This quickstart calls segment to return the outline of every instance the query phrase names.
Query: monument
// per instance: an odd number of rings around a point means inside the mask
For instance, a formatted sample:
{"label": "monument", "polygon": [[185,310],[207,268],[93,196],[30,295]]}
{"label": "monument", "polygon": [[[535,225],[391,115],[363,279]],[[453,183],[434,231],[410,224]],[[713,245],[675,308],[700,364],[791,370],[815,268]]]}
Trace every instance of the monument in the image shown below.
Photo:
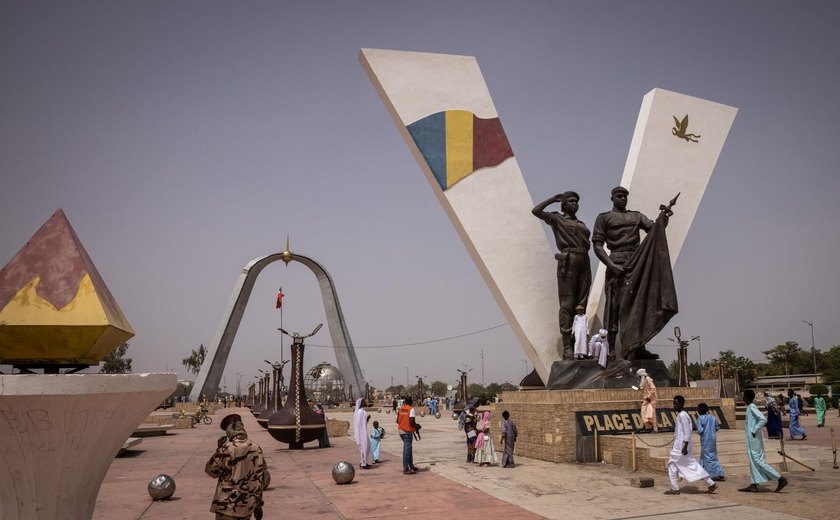
{"label": "monument", "polygon": [[[619,432],[613,419],[621,419],[621,433],[632,430],[641,397],[629,387],[636,382],[636,369],[645,368],[654,378],[666,399],[675,380],[643,346],[656,326],[660,329],[677,310],[675,293],[646,318],[644,326],[620,328],[622,312],[649,308],[631,301],[640,297],[637,290],[648,290],[657,297],[638,301],[653,301],[668,293],[657,284],[647,285],[629,275],[644,253],[649,261],[635,273],[656,269],[669,272],[676,260],[737,111],[731,107],[657,88],[645,95],[620,186],[633,195],[634,209],[646,215],[660,214],[656,224],[642,227],[651,230],[643,247],[640,233],[629,233],[635,255],[619,255],[609,252],[613,236],[624,233],[607,218],[600,235],[597,222],[591,239],[601,262],[586,300],[590,331],[597,331],[606,324],[604,291],[607,266],[612,266],[617,308],[618,320],[612,331],[618,356],[604,371],[594,362],[561,359],[568,343],[566,316],[585,278],[583,255],[588,246],[583,228],[578,228],[573,240],[555,234],[558,250],[557,263],[537,218],[549,203],[562,201],[560,196],[535,206],[475,57],[362,48],[359,59],[374,86],[537,373],[548,389],[584,389],[561,391],[505,392],[504,405],[521,421],[524,416],[535,421],[528,429],[554,433],[518,441],[516,449],[545,460],[566,461],[579,459],[588,434],[567,415],[580,413],[590,418],[591,433],[609,423],[611,433]],[[701,399],[726,408],[720,413],[734,421],[734,402],[692,389],[679,388],[688,400]],[[611,414],[606,422],[591,419],[595,411]],[[551,224],[569,224],[571,214],[564,208],[565,220]],[[672,212],[676,194],[680,194],[678,211]],[[614,211],[624,212],[620,202],[613,201]],[[626,256],[620,266],[616,256]]]}
{"label": "monument", "polygon": [[304,350],[304,339],[314,335],[322,328],[320,323],[309,335],[301,335],[297,333],[289,334],[283,329],[282,333],[292,336],[293,342],[291,346],[292,356],[292,369],[287,400],[281,409],[270,416],[268,420],[268,431],[276,440],[289,444],[289,449],[303,449],[304,443],[318,439],[324,432],[326,428],[324,415],[317,413],[308,405],[304,388],[303,364]]}
{"label": "monument", "polygon": [[[563,359],[558,345],[564,345],[556,317],[560,316],[560,294],[553,255],[539,222],[530,214],[534,205],[475,57],[362,48],[359,59],[440,202],[542,381],[554,388],[605,386],[605,380],[622,377],[621,386],[629,387],[633,365],[645,366],[651,374],[657,373],[643,359],[614,363],[609,374],[601,374],[597,368],[554,366]],[[656,88],[645,96],[620,185],[633,193],[634,207],[644,214],[654,214],[662,204],[680,193],[679,210],[668,221],[668,250],[671,266],[676,260],[734,118],[735,108]],[[600,264],[586,302],[591,332],[604,326],[604,298],[605,266]],[[659,381],[660,386],[671,384],[669,380]],[[583,371],[570,377],[568,371]]]}
{"label": "monument", "polygon": [[0,466],[0,518],[33,519],[91,518],[99,489],[110,464],[132,432],[160,402],[176,389],[176,374],[76,374],[80,370],[99,363],[108,353],[134,335],[132,329],[61,209],[57,210],[0,272],[0,363],[13,365],[20,374],[0,376]]}
{"label": "monument", "polygon": [[326,269],[312,258],[289,251],[288,240],[284,251],[252,260],[242,270],[208,351],[190,395],[191,401],[198,401],[202,395],[213,395],[217,392],[233,342],[257,277],[266,266],[277,261],[300,263],[310,269],[316,277],[320,288],[328,325],[338,365],[347,382],[359,389],[364,387],[364,377],[357,358],[341,308],[335,284]]}

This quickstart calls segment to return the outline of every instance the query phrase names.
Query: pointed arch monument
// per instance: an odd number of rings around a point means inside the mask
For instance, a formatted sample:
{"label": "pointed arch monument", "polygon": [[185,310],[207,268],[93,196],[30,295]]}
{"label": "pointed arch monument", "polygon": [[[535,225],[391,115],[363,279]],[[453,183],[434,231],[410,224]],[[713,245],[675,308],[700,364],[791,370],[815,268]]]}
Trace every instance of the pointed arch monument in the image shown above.
{"label": "pointed arch monument", "polygon": [[287,250],[281,253],[276,253],[252,260],[243,268],[208,351],[190,395],[191,401],[199,401],[202,395],[211,395],[217,391],[236,334],[257,277],[262,270],[271,263],[281,260],[287,264],[292,261],[298,262],[309,268],[315,275],[320,287],[330,333],[339,369],[347,382],[353,385],[359,391],[364,388],[364,378],[350,338],[333,281],[326,269],[311,258]]}

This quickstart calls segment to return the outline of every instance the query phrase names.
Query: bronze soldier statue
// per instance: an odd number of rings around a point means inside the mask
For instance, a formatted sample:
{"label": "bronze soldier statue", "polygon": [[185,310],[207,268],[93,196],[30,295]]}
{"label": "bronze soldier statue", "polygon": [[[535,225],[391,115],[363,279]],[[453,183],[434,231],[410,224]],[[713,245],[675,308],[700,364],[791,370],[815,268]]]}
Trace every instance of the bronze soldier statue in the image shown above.
{"label": "bronze soldier statue", "polygon": [[[562,355],[564,359],[573,359],[572,327],[575,314],[575,308],[580,305],[585,309],[591,284],[591,271],[588,253],[590,245],[590,232],[584,223],[576,218],[579,207],[580,196],[574,191],[566,191],[537,204],[532,211],[534,215],[547,223],[552,229],[559,252],[554,256],[558,260],[557,278],[560,308],[559,313],[559,323],[562,345]],[[562,213],[544,211],[546,206],[560,202]]]}
{"label": "bronze soldier statue", "polygon": [[[654,222],[640,212],[627,210],[628,189],[618,186],[611,190],[612,210],[599,214],[596,218],[592,237],[593,249],[597,257],[607,268],[605,288],[606,294],[604,321],[608,334],[608,341],[611,348],[615,349],[616,357],[632,360],[639,359],[657,359],[659,356],[648,351],[644,344],[633,346],[623,345],[621,351],[617,350],[617,338],[619,334],[619,316],[622,312],[621,302],[628,285],[631,269],[626,265],[641,244],[640,229],[648,232],[654,227]],[[670,207],[663,206],[661,215],[664,220],[662,225],[667,225],[667,220],[670,215]],[[604,243],[610,248],[609,256],[604,249]]]}

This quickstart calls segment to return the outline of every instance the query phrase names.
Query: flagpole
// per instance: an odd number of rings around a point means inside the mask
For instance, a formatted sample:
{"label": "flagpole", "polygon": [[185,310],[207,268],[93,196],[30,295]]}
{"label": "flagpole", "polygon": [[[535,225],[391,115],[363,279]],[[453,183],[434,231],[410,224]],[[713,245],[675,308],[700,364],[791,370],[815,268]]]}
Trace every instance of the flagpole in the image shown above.
{"label": "flagpole", "polygon": [[[284,344],[283,346],[284,341],[283,338],[285,334],[281,333],[280,358],[280,380],[282,383],[282,371],[285,363],[284,360]],[[281,383],[279,390],[279,397],[278,402],[281,406],[283,402],[282,396],[283,390]],[[281,304],[280,311],[280,326],[283,330],[283,308]]]}
{"label": "flagpole", "polygon": [[[281,338],[280,361],[282,366],[284,359],[284,334],[281,333],[280,338]],[[280,301],[280,328],[283,329],[283,313],[282,298]],[[279,292],[282,294],[282,285]]]}

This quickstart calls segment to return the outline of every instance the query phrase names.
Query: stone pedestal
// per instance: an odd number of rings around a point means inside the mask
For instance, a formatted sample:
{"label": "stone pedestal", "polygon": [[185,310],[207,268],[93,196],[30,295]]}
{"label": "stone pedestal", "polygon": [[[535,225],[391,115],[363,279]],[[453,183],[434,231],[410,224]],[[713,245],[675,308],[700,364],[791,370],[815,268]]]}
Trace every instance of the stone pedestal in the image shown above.
{"label": "stone pedestal", "polygon": [[194,421],[190,416],[184,416],[186,417],[176,419],[175,424],[175,429],[190,429],[194,427]]}
{"label": "stone pedestal", "polygon": [[633,361],[619,360],[608,361],[607,368],[603,368],[594,360],[565,360],[553,362],[546,388],[550,390],[563,390],[595,388],[606,389],[606,388],[627,389],[634,385],[638,386],[640,377],[635,374],[638,369],[644,368],[652,379],[657,387],[676,387],[677,382],[670,373],[662,360],[637,360]]}
{"label": "stone pedestal", "polygon": [[[627,388],[617,389],[594,389],[503,392],[500,397],[502,402],[491,405],[493,421],[491,431],[501,431],[501,412],[507,409],[518,427],[519,435],[516,445],[516,454],[553,462],[592,462],[594,458],[594,440],[596,431],[599,437],[599,446],[610,438],[628,436],[642,426],[640,415],[641,392]],[[683,395],[686,400],[686,409],[692,415],[700,402],[705,402],[724,428],[735,428],[736,424],[734,400],[730,398],[719,398],[717,388],[658,387],[657,423],[661,429],[673,426],[672,400],[675,395]]]}
{"label": "stone pedestal", "polygon": [[110,375],[89,374],[55,375],[0,375],[0,468],[0,518],[24,520],[91,519],[102,481],[113,459],[127,439],[157,405],[175,390],[178,381],[175,374],[133,374]]}

